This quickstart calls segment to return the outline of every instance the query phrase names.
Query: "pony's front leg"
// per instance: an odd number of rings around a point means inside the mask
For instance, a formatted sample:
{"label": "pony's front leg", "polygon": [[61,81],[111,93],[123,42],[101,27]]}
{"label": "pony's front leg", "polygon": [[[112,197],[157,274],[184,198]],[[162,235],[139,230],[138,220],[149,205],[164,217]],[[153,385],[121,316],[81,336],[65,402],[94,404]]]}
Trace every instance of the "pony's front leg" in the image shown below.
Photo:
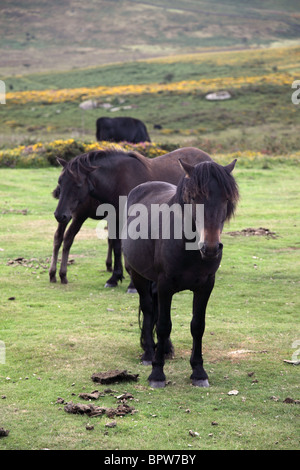
{"label": "pony's front leg", "polygon": [[164,366],[166,346],[169,340],[172,328],[171,317],[171,309],[172,293],[167,290],[162,291],[158,284],[158,306],[157,335],[158,340],[153,362],[152,363],[152,371],[148,379],[150,387],[155,388],[161,388],[165,386],[166,378],[163,370]]}
{"label": "pony's front leg", "polygon": [[191,323],[191,332],[193,339],[193,345],[190,363],[193,370],[191,377],[190,377],[194,386],[205,387],[209,387],[208,377],[206,372],[203,367],[202,348],[202,339],[205,328],[205,319],[206,307],[211,293],[214,286],[214,276],[211,276],[202,288],[194,292],[193,303],[193,317]]}
{"label": "pony's front leg", "polygon": [[64,239],[62,257],[60,269],[59,273],[61,280],[61,284],[68,284],[67,275],[67,264],[70,250],[77,232],[78,233],[86,218],[72,219],[71,224],[66,233]]}
{"label": "pony's front leg", "polygon": [[64,234],[67,224],[68,223],[59,223],[56,231],[54,236],[53,247],[53,252],[51,260],[51,264],[49,270],[49,281],[55,283],[56,281],[56,273],[58,256],[59,250],[63,241]]}

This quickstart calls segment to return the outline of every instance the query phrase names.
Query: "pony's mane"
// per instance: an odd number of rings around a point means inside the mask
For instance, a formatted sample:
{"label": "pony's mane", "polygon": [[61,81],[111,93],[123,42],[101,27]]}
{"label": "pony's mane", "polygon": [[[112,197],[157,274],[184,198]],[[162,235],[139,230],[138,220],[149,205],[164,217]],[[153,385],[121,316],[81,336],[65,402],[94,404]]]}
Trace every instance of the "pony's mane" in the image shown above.
{"label": "pony's mane", "polygon": [[224,196],[228,201],[227,215],[226,219],[230,219],[233,215],[239,198],[238,186],[233,176],[222,166],[213,161],[207,161],[199,163],[195,166],[189,178],[183,177],[178,186],[177,194],[180,201],[182,203],[186,202],[185,198],[193,197],[197,195],[203,196],[205,199],[209,199],[209,181],[213,178],[215,178],[222,191]]}
{"label": "pony's mane", "polygon": [[100,167],[104,160],[106,163],[111,161],[113,157],[118,156],[122,158],[126,157],[131,158],[135,158],[140,162],[144,164],[143,157],[136,152],[116,149],[106,149],[108,150],[93,151],[83,154],[78,155],[68,162],[64,169],[66,172],[70,173],[73,177],[78,178],[83,174],[89,173]]}

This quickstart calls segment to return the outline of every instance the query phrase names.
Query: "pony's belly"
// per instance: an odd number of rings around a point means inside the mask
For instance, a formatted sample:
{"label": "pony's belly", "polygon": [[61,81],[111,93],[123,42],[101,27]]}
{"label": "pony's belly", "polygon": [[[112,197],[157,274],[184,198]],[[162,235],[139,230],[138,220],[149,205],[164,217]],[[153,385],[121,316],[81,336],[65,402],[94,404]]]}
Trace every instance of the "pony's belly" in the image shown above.
{"label": "pony's belly", "polygon": [[156,281],[157,277],[156,272],[154,268],[153,257],[153,246],[150,240],[140,240],[142,239],[134,240],[127,239],[122,241],[122,247],[125,258],[131,268],[139,274],[147,279],[152,281]]}

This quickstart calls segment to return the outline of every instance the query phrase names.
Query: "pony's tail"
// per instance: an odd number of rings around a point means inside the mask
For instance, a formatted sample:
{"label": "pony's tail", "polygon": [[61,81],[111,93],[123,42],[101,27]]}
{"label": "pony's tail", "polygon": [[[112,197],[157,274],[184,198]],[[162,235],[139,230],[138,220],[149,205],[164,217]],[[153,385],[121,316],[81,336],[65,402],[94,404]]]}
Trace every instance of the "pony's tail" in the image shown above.
{"label": "pony's tail", "polygon": [[142,312],[141,307],[139,304],[138,319],[138,323],[140,331],[142,329],[141,322],[141,314]]}

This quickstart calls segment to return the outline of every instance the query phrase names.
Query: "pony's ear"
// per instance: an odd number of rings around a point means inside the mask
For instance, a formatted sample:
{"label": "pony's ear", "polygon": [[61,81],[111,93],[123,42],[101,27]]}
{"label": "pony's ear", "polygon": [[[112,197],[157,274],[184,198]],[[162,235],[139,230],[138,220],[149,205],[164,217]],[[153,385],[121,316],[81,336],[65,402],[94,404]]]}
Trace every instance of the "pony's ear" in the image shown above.
{"label": "pony's ear", "polygon": [[65,167],[67,165],[67,161],[64,160],[64,159],[57,157],[56,159],[59,164],[63,167]]}
{"label": "pony's ear", "polygon": [[58,186],[53,190],[52,195],[55,199],[59,199],[60,191],[59,186]]}
{"label": "pony's ear", "polygon": [[231,163],[224,167],[227,172],[227,173],[231,173],[233,170],[235,166],[237,159],[236,159],[231,162]]}
{"label": "pony's ear", "polygon": [[180,159],[178,159],[180,165],[188,178],[190,177],[192,172],[194,168],[195,167],[187,163]]}

